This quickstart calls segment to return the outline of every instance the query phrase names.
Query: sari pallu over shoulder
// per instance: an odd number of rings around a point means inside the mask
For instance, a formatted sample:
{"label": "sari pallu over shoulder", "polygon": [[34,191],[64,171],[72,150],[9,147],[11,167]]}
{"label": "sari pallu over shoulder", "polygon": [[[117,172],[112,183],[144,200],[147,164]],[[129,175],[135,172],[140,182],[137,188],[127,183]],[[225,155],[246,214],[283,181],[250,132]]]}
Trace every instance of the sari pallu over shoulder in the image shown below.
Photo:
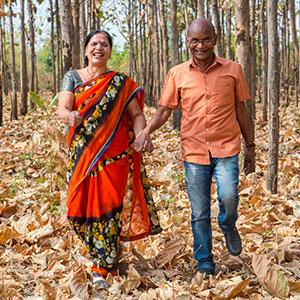
{"label": "sari pallu over shoulder", "polygon": [[[78,110],[83,119],[82,124],[75,129],[71,128],[68,139],[69,151],[69,161],[67,171],[69,185],[68,189],[67,202],[68,207],[78,204],[81,200],[78,196],[77,192],[86,177],[90,175],[95,165],[100,161],[113,140],[119,124],[127,105],[135,97],[138,101],[142,109],[143,107],[143,91],[134,81],[123,74],[115,72],[108,72],[78,87],[75,91],[75,99],[74,110]],[[123,222],[121,235],[122,239],[129,240],[137,239],[150,234],[153,228],[158,225],[156,209],[154,213],[155,217],[149,215],[149,206],[155,205],[149,195],[149,189],[147,186],[147,180],[143,171],[143,166],[141,171],[141,167],[142,159],[140,154],[131,149],[128,153],[131,164],[130,168],[132,176],[132,193],[125,193],[124,203],[130,203],[122,213],[122,222]],[[71,218],[76,218],[76,215],[67,216]]]}

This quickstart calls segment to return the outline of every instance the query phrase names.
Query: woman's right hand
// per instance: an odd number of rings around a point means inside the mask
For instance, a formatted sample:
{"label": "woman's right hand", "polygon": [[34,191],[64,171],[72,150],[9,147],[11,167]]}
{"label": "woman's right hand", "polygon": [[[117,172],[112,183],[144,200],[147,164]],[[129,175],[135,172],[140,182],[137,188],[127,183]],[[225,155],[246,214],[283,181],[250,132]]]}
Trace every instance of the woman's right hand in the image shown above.
{"label": "woman's right hand", "polygon": [[77,111],[71,111],[70,113],[69,111],[68,118],[68,125],[71,127],[76,127],[80,125],[82,121],[82,118],[79,112]]}

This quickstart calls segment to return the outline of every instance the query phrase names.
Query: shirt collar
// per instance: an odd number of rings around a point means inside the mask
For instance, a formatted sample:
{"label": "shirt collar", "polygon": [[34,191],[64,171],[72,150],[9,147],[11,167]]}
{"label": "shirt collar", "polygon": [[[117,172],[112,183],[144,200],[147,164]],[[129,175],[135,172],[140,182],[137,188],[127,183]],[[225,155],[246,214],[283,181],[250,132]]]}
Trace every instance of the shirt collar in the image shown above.
{"label": "shirt collar", "polygon": [[[222,65],[223,63],[224,65],[224,62],[222,58],[214,54],[215,57],[213,63],[208,69],[207,71],[215,65],[218,64]],[[195,68],[199,69],[198,68],[195,62],[194,61],[193,57],[187,62],[189,62],[188,64],[190,68],[192,67]]]}

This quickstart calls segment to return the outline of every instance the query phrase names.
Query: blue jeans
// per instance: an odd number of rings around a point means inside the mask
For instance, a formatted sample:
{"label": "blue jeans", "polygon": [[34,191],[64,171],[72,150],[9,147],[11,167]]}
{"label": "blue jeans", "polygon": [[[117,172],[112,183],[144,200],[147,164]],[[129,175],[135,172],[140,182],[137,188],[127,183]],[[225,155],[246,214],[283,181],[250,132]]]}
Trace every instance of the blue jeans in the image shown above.
{"label": "blue jeans", "polygon": [[198,263],[198,270],[207,269],[213,271],[215,267],[213,260],[212,250],[211,215],[211,190],[212,176],[214,176],[217,188],[219,210],[218,221],[221,230],[226,231],[234,228],[238,216],[237,212],[238,202],[238,189],[237,191],[239,172],[238,155],[235,156],[223,158],[210,158],[210,165],[202,165],[194,163],[184,162],[185,173],[185,177],[188,194],[191,204],[192,213],[191,214],[191,222],[194,241],[194,256]]}

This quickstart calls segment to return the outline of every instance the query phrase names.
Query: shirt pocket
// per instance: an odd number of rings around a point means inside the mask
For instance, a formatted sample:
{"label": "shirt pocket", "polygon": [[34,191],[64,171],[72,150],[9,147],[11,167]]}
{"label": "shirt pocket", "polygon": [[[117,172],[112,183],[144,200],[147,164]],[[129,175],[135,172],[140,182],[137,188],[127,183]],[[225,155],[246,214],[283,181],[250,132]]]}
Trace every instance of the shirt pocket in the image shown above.
{"label": "shirt pocket", "polygon": [[226,104],[230,104],[235,102],[235,80],[233,77],[229,76],[223,76],[219,78],[218,79],[215,84],[215,88],[218,98],[222,99],[222,103]]}

